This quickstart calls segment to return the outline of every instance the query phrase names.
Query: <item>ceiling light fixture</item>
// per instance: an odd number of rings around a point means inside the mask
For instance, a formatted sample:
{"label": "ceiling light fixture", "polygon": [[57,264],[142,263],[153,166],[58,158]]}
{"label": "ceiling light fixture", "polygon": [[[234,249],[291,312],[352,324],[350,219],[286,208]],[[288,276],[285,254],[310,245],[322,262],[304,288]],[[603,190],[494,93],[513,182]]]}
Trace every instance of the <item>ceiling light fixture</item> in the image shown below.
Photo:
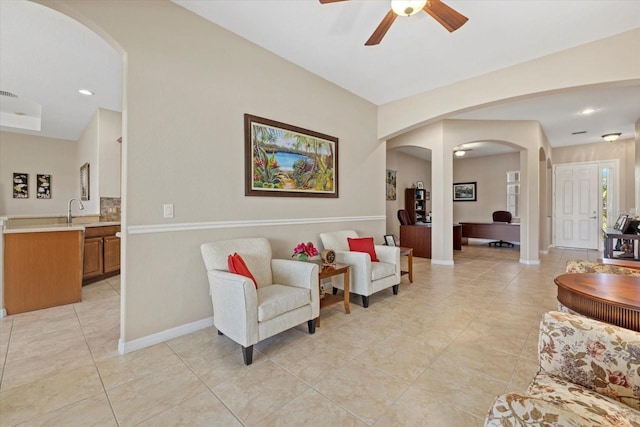
{"label": "ceiling light fixture", "polygon": [[602,135],[602,136],[603,139],[608,142],[612,142],[618,139],[621,135],[621,133],[609,133],[607,134]]}
{"label": "ceiling light fixture", "polygon": [[392,0],[391,3],[392,10],[399,16],[410,16],[418,12],[423,9],[427,2],[426,0]]}
{"label": "ceiling light fixture", "polygon": [[78,92],[83,95],[90,96],[95,94],[91,91],[87,89],[79,89]]}
{"label": "ceiling light fixture", "polygon": [[466,153],[467,151],[471,151],[471,149],[467,148],[464,147],[464,145],[460,145],[453,148],[454,155],[457,157],[463,157]]}
{"label": "ceiling light fixture", "polygon": [[579,113],[582,115],[588,115],[593,113],[597,111],[597,109],[593,108],[586,108]]}

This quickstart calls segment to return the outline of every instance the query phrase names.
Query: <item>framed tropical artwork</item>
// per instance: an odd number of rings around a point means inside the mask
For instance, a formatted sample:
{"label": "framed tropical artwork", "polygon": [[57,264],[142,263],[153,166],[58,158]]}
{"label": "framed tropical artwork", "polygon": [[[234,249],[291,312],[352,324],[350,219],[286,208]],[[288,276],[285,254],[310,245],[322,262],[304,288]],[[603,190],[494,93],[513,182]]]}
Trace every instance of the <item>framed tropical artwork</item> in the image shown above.
{"label": "framed tropical artwork", "polygon": [[250,196],[320,197],[325,198],[338,198],[338,138],[268,119],[245,114],[245,195]]}

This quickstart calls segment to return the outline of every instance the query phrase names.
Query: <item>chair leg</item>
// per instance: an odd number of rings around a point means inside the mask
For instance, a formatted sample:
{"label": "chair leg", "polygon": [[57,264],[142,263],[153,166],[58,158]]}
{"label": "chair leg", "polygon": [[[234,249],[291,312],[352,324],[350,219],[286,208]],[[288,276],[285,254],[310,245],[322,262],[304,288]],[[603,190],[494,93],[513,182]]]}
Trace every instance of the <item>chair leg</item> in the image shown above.
{"label": "chair leg", "polygon": [[332,287],[332,293],[333,295],[337,295],[338,288]]}
{"label": "chair leg", "polygon": [[363,294],[362,299],[363,307],[366,308],[368,308],[369,304],[369,296],[364,296]]}
{"label": "chair leg", "polygon": [[224,334],[219,330],[218,329],[217,333],[219,336],[223,336]]}
{"label": "chair leg", "polygon": [[393,294],[396,295],[398,294],[399,286],[398,284],[392,286]]}
{"label": "chair leg", "polygon": [[308,321],[308,326],[309,334],[313,334],[315,333],[316,325],[316,318],[315,318]]}
{"label": "chair leg", "polygon": [[244,362],[247,366],[252,364],[253,350],[253,345],[246,347],[242,346],[242,350]]}

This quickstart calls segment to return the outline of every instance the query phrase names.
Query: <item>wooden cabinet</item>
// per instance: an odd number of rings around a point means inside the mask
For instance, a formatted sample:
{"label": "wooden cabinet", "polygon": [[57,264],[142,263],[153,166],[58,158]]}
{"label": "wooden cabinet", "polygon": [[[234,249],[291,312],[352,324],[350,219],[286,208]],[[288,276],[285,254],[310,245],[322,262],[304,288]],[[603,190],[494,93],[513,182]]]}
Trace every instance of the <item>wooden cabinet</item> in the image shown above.
{"label": "wooden cabinet", "polygon": [[405,191],[405,208],[409,213],[416,223],[421,222],[427,222],[427,217],[426,192],[424,189],[408,188]]}
{"label": "wooden cabinet", "polygon": [[94,282],[120,273],[120,239],[114,235],[120,231],[120,226],[99,226],[97,227],[87,227],[85,231],[83,268],[83,284]]}
{"label": "wooden cabinet", "polygon": [[81,301],[82,265],[82,229],[66,231],[45,231],[6,233],[4,237],[4,302],[8,315],[73,303]]}
{"label": "wooden cabinet", "polygon": [[[430,258],[432,257],[431,239],[432,229],[431,225],[400,225],[400,242],[403,247],[408,247],[413,249],[413,255],[417,257]],[[453,225],[452,237],[453,239],[453,250],[462,250],[462,225]]]}
{"label": "wooden cabinet", "polygon": [[95,237],[93,238],[85,238],[84,245],[83,274],[83,279],[89,278],[101,275],[103,272],[103,237]]}
{"label": "wooden cabinet", "polygon": [[120,270],[120,238],[115,236],[105,236],[104,239],[103,250],[104,262],[103,264],[104,272],[107,273]]}

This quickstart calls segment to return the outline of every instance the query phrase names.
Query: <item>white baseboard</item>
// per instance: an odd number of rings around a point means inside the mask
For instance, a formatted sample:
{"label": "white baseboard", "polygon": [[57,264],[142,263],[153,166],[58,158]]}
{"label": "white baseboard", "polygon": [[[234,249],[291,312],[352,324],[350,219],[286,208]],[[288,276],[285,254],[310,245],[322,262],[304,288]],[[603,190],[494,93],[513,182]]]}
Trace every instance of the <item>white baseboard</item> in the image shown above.
{"label": "white baseboard", "polygon": [[521,259],[518,261],[522,264],[529,265],[540,265],[540,261],[539,259],[535,260],[529,260]]}
{"label": "white baseboard", "polygon": [[7,313],[5,308],[2,308],[0,311],[0,318],[3,318],[7,316]]}
{"label": "white baseboard", "polygon": [[118,350],[120,354],[124,354],[138,350],[188,334],[208,327],[213,326],[213,316],[166,330],[150,335],[130,341],[125,342],[120,339],[118,345]]}

